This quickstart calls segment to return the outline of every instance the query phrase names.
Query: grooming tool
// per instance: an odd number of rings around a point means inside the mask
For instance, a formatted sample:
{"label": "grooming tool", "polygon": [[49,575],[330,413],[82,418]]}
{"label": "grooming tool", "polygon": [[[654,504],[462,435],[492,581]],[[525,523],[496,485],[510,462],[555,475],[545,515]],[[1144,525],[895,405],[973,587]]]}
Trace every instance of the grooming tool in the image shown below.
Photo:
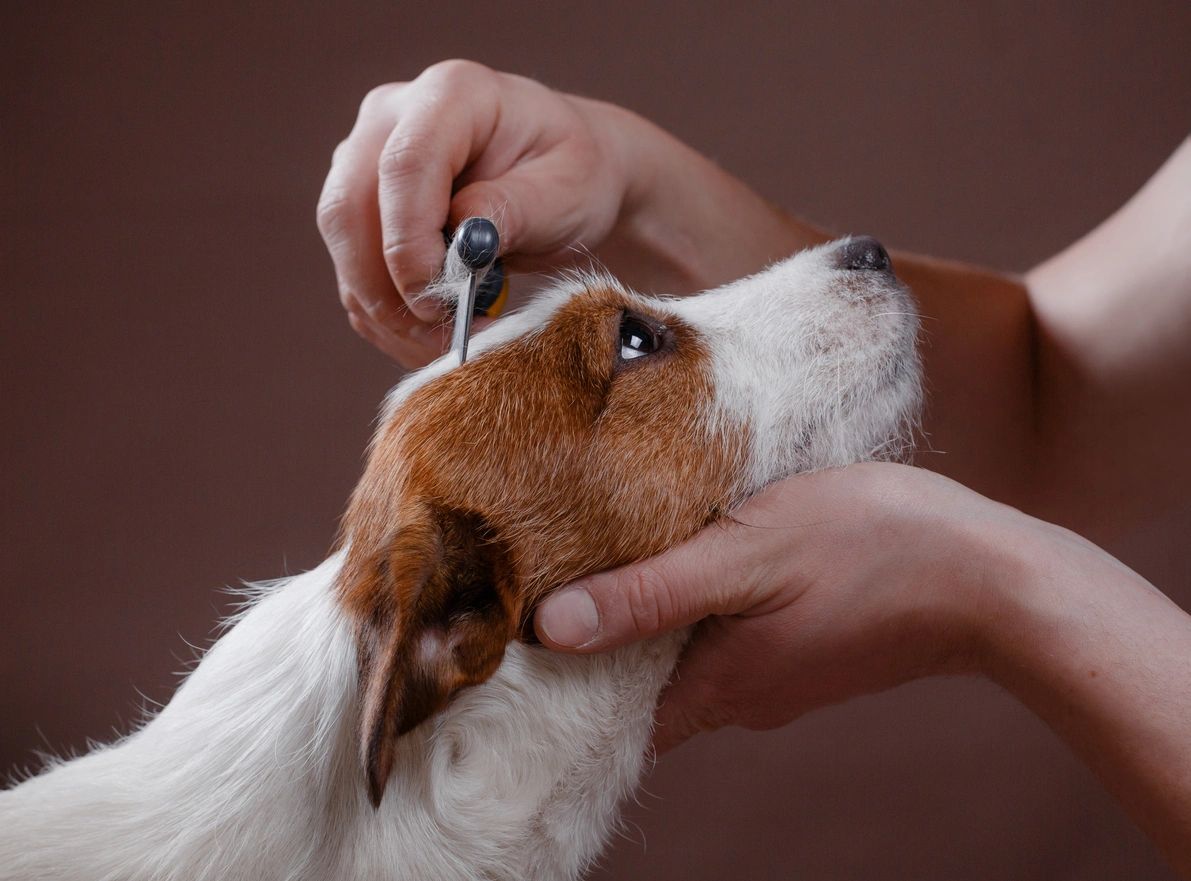
{"label": "grooming tool", "polygon": [[465,220],[458,227],[450,246],[469,275],[466,291],[461,294],[456,308],[451,347],[451,351],[458,353],[460,365],[466,361],[472,318],[476,315],[494,317],[499,314],[507,298],[508,282],[501,262],[497,257],[499,246],[499,234],[495,225],[491,220],[481,217],[473,217]]}

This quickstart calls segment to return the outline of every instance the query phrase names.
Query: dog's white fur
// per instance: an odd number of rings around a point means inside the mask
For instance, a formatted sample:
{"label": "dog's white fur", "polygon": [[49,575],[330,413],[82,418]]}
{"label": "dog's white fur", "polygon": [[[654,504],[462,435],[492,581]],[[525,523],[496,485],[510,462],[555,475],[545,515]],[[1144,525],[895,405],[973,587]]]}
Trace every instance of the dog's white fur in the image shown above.
{"label": "dog's white fur", "polygon": [[[674,667],[682,633],[599,656],[575,658],[512,642],[495,677],[460,694],[445,711],[401,739],[388,793],[377,811],[369,803],[359,768],[356,644],[334,592],[341,554],[309,572],[270,587],[213,647],[166,707],[132,736],[80,758],[56,765],[0,796],[0,880],[254,879],[575,879],[597,857],[615,822],[617,804],[635,785],[642,769],[655,700]],[[740,498],[789,473],[888,455],[917,408],[919,389],[913,306],[890,275],[837,269],[838,243],[801,253],[754,276],[697,297],[664,302],[665,308],[699,330],[711,353],[715,400],[707,402],[707,418],[747,426],[750,442]],[[572,290],[564,287],[476,337],[472,357],[544,324]],[[447,357],[403,381],[387,400],[386,413],[396,412],[411,390],[453,367]]]}

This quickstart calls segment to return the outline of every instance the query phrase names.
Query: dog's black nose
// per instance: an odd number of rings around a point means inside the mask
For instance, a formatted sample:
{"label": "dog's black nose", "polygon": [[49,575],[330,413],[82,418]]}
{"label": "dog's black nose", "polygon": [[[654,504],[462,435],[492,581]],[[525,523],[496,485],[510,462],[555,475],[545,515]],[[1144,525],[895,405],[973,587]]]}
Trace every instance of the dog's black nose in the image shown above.
{"label": "dog's black nose", "polygon": [[838,256],[840,268],[848,270],[866,270],[888,272],[891,268],[891,261],[886,251],[877,239],[870,236],[862,236],[853,238],[840,249]]}

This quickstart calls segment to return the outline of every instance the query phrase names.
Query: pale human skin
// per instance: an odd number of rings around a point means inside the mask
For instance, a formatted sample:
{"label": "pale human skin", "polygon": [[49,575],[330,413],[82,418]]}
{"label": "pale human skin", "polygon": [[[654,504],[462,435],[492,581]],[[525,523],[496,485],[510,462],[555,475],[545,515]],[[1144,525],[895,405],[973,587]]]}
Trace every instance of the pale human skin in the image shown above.
{"label": "pale human skin", "polygon": [[[939,672],[980,674],[999,682],[1053,727],[1102,779],[1181,872],[1191,876],[1191,616],[1089,539],[1107,544],[1189,498],[1191,472],[1184,441],[1191,431],[1191,142],[1185,142],[1139,194],[1095,231],[1021,278],[895,252],[895,270],[913,289],[930,324],[923,351],[931,402],[923,424],[931,446],[918,467],[872,463],[787,479],[751,501],[734,516],[657,558],[583,580],[558,592],[538,609],[536,628],[544,643],[560,651],[594,652],[701,621],[658,711],[657,747],[663,751],[699,732],[727,725],[775,728],[814,708]],[[318,212],[350,322],[361,335],[407,367],[438,356],[446,339],[437,315],[411,300],[443,263],[442,228],[474,213],[498,217],[507,261],[514,270],[549,269],[592,254],[628,283],[647,291],[685,294],[736,278],[827,236],[767,203],[736,179],[639,116],[466,62],[446,62],[408,83],[384,85],[366,97],[354,130],[336,152]]]}

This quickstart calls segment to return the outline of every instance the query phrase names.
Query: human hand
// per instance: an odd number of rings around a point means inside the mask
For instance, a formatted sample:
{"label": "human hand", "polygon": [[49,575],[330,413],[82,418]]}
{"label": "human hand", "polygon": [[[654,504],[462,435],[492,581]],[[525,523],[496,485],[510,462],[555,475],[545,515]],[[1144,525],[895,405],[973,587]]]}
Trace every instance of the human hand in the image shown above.
{"label": "human hand", "polygon": [[976,672],[982,664],[983,625],[996,601],[986,589],[993,580],[1011,576],[1013,568],[999,551],[1000,540],[1011,532],[1050,527],[929,471],[892,464],[864,464],[785,479],[755,498],[726,520],[711,526],[684,544],[647,561],[581,580],[543,602],[536,619],[537,634],[548,647],[570,651],[600,651],[700,621],[659,708],[655,745],[662,752],[695,734],[733,724],[755,729],[775,728],[814,708],[936,673]]}
{"label": "human hand", "polygon": [[999,683],[1042,718],[1081,756],[1182,872],[1191,872],[1191,616],[1127,566],[1075,533],[1004,506],[930,471],[892,464],[869,463],[788,478],[763,492],[728,519],[653,559],[583,579],[546,599],[534,620],[541,642],[560,651],[597,652],[700,621],[658,709],[654,745],[660,753],[697,733],[733,724],[759,729],[778,727],[809,710],[934,673],[980,673]]}
{"label": "human hand", "polygon": [[472,62],[450,61],[431,66],[412,82],[381,85],[366,96],[351,134],[337,149],[318,205],[318,224],[335,265],[340,297],[357,332],[407,367],[422,364],[441,353],[446,333],[434,304],[417,302],[416,295],[440,270],[445,253],[442,230],[473,214],[496,218],[510,269],[523,271],[558,265],[572,260],[574,243],[598,248],[621,215],[631,179],[623,142],[643,137],[648,128],[631,124],[630,114],[607,105],[557,92],[524,77],[499,73]]}
{"label": "human hand", "polygon": [[334,262],[340,297],[355,331],[405,366],[419,366],[441,353],[448,337],[434,303],[417,301],[417,294],[440,270],[446,252],[441,230],[475,214],[495,219],[507,267],[516,272],[544,270],[594,257],[626,283],[647,290],[680,295],[735,279],[824,238],[820,232],[785,215],[707,159],[641,117],[613,105],[560,93],[524,77],[500,73],[473,62],[449,61],[431,66],[412,82],[381,85],[366,96],[351,134],[337,149],[318,205],[318,225]]}

